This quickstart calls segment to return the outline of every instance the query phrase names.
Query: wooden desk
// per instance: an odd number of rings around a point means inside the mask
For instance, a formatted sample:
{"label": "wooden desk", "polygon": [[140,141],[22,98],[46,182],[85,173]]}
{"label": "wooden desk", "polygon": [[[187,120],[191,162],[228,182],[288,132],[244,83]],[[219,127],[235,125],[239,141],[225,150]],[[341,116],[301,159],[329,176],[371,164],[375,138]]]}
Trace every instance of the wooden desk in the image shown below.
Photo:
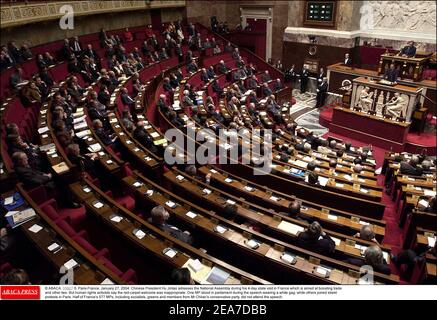
{"label": "wooden desk", "polygon": [[403,151],[410,125],[409,123],[402,123],[380,118],[352,110],[347,108],[335,107],[332,120],[331,129],[332,132],[346,135],[352,138],[370,143],[380,147],[385,147],[389,146],[396,151]]}

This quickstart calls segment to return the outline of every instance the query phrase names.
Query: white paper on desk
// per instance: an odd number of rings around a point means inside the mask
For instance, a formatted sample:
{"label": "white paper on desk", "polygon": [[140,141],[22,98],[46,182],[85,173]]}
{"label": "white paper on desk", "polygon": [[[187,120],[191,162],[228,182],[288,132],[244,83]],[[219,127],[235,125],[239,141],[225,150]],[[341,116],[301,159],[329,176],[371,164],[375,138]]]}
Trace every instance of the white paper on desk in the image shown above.
{"label": "white paper on desk", "polygon": [[176,203],[175,203],[172,201],[168,200],[165,204],[169,207],[171,208],[175,208],[176,207]]}
{"label": "white paper on desk", "polygon": [[50,251],[51,252],[52,252],[56,250],[60,247],[59,244],[55,243],[52,244],[46,248]]}
{"label": "white paper on desk", "polygon": [[318,177],[318,180],[321,186],[324,186],[322,187],[326,186],[326,185],[329,180],[328,178],[324,177],[320,177],[322,176]]}
{"label": "white paper on desk", "polygon": [[270,200],[275,201],[279,201],[280,198],[279,198],[275,196],[272,196],[271,195]]}
{"label": "white paper on desk", "polygon": [[341,240],[331,236],[331,238],[335,243],[336,246],[339,246],[341,242]]}
{"label": "white paper on desk", "polygon": [[369,223],[361,220],[360,219],[359,224],[364,225],[371,225]]}
{"label": "white paper on desk", "polygon": [[197,214],[191,211],[189,211],[186,213],[186,217],[187,216],[192,219],[194,219],[197,215]]}
{"label": "white paper on desk", "polygon": [[79,130],[88,126],[87,122],[83,121],[83,122],[78,123],[74,125],[74,130],[76,130],[74,131]]}
{"label": "white paper on desk", "polygon": [[116,283],[112,282],[109,278],[107,278],[101,282],[101,285],[113,285]]}
{"label": "white paper on desk", "polygon": [[166,250],[165,248],[164,254],[169,257],[172,258],[174,258],[176,256],[177,252],[177,251],[171,248],[167,248]]}
{"label": "white paper on desk", "polygon": [[337,221],[338,217],[335,215],[328,214],[328,219],[330,220]]}
{"label": "white paper on desk", "polygon": [[146,234],[141,230],[134,230],[134,233],[133,233],[139,240],[140,238],[140,240],[144,238]]}
{"label": "white paper on desk", "polygon": [[352,176],[348,175],[344,175],[344,178],[349,181],[352,181]]}
{"label": "white paper on desk", "polygon": [[198,259],[194,260],[190,259],[190,263],[189,261],[188,266],[190,268],[196,273],[201,270],[204,266],[203,265]]}
{"label": "white paper on desk", "polygon": [[35,224],[28,229],[28,230],[34,233],[37,233],[43,229],[44,228],[38,225],[39,224]]}
{"label": "white paper on desk", "polygon": [[369,190],[368,189],[360,188],[360,192],[368,194],[366,193],[369,193]]}
{"label": "white paper on desk", "polygon": [[429,247],[434,247],[436,242],[436,237],[427,237]]}
{"label": "white paper on desk", "polygon": [[336,183],[336,185],[335,183],[336,187],[343,188],[344,186],[344,184],[342,183]]}
{"label": "white paper on desk", "polygon": [[245,186],[244,189],[250,192],[251,192],[255,189],[249,186]]}
{"label": "white paper on desk", "polygon": [[75,133],[75,134],[78,138],[82,138],[91,134],[91,132],[88,128],[87,130],[80,131]]}
{"label": "white paper on desk", "polygon": [[19,211],[10,211],[6,213],[5,216],[6,217],[13,216],[15,214],[19,213]]}
{"label": "white paper on desk", "polygon": [[100,144],[99,143],[96,143],[91,145],[87,148],[92,152],[99,152],[102,148]]}
{"label": "white paper on desk", "polygon": [[283,255],[281,257],[282,260],[286,262],[291,264],[295,259],[295,256],[292,255],[288,253],[283,253]]}
{"label": "white paper on desk", "polygon": [[297,160],[291,163],[295,164],[297,166],[305,168],[307,167],[308,163],[301,160]]}
{"label": "white paper on desk", "polygon": [[316,271],[318,274],[322,274],[321,275],[326,277],[331,270],[328,269],[323,267],[318,266],[316,269]]}
{"label": "white paper on desk", "polygon": [[223,285],[227,280],[230,276],[231,275],[227,272],[217,267],[213,267],[206,281],[211,284],[218,285]]}
{"label": "white paper on desk", "polygon": [[212,193],[213,192],[209,189],[206,188],[202,190],[203,194],[208,195]]}
{"label": "white paper on desk", "polygon": [[49,131],[49,129],[46,125],[45,127],[39,128],[38,131],[39,134],[42,134]]}
{"label": "white paper on desk", "polygon": [[127,145],[133,144],[132,143],[132,141],[128,140],[125,141]]}
{"label": "white paper on desk", "polygon": [[227,203],[232,205],[236,204],[236,202],[230,199],[229,199],[225,201],[227,202]]}
{"label": "white paper on desk", "polygon": [[221,234],[225,233],[227,230],[226,228],[219,225],[218,224],[215,228],[215,232],[216,231]]}
{"label": "white paper on desk", "polygon": [[278,224],[278,229],[282,230],[289,233],[296,235],[300,232],[304,231],[304,228],[300,226],[296,225],[286,221],[281,221],[279,225]]}
{"label": "white paper on desk", "polygon": [[110,121],[110,123],[116,123],[117,121],[117,119],[115,118],[111,118]]}
{"label": "white paper on desk", "polygon": [[214,169],[210,169],[210,172],[215,174],[218,172]]}
{"label": "white paper on desk", "polygon": [[176,175],[176,179],[180,181],[184,180],[184,177],[182,175],[178,175],[177,177]]}
{"label": "white paper on desk", "polygon": [[90,191],[92,190],[88,187],[84,187],[82,190],[86,193],[92,192]]}
{"label": "white paper on desk", "polygon": [[419,204],[423,207],[427,208],[429,206],[429,202],[424,199],[422,199],[417,203]]}
{"label": "white paper on desk", "polygon": [[137,181],[134,183],[133,182],[133,186],[137,188],[142,186],[143,184],[141,182]]}
{"label": "white paper on desk", "polygon": [[92,205],[94,206],[94,207],[98,209],[102,208],[104,205],[102,202],[98,201]]}
{"label": "white paper on desk", "polygon": [[64,265],[67,270],[69,270],[79,265],[78,264],[74,259],[73,259],[71,259],[65,263],[64,264]]}
{"label": "white paper on desk", "polygon": [[427,196],[434,196],[436,195],[436,191],[432,190],[424,189],[423,192],[424,190],[424,195]]}
{"label": "white paper on desk", "polygon": [[160,136],[160,134],[159,133],[155,131],[156,132],[154,132],[149,135],[153,138],[156,138]]}
{"label": "white paper on desk", "polygon": [[147,190],[146,193],[149,197],[153,195],[154,191],[155,190]]}
{"label": "white paper on desk", "polygon": [[123,217],[115,215],[116,216],[111,217],[110,220],[117,223],[121,222],[123,219]]}
{"label": "white paper on desk", "polygon": [[13,203],[14,203],[14,197],[12,196],[8,197],[4,200],[4,205],[9,205]]}
{"label": "white paper on desk", "polygon": [[252,239],[246,242],[248,243],[246,243],[250,248],[254,249],[258,248],[260,244],[256,241]]}
{"label": "white paper on desk", "polygon": [[73,119],[73,124],[77,124],[77,123],[85,121],[86,117],[84,114],[83,116],[79,116],[79,117]]}

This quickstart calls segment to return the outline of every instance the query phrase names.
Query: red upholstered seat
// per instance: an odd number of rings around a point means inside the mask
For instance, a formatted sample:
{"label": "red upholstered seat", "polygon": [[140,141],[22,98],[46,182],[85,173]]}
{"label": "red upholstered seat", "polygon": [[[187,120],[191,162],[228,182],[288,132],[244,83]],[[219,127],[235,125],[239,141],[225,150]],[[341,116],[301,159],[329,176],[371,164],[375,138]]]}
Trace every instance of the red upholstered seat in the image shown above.
{"label": "red upholstered seat", "polygon": [[90,254],[94,256],[96,254],[99,252],[94,246],[81,236],[79,236],[75,238],[76,243],[77,243]]}
{"label": "red upholstered seat", "polygon": [[76,227],[80,226],[82,222],[86,219],[86,210],[84,206],[79,207],[74,209],[70,208],[58,208],[56,200],[51,199],[41,205],[41,209],[48,214],[55,218],[55,220],[59,219],[66,220],[70,223],[71,226]]}
{"label": "red upholstered seat", "polygon": [[118,203],[124,207],[129,210],[133,210],[135,207],[135,199],[130,196],[131,195],[126,195],[116,196],[114,197],[111,191],[107,191],[106,194],[112,198]]}

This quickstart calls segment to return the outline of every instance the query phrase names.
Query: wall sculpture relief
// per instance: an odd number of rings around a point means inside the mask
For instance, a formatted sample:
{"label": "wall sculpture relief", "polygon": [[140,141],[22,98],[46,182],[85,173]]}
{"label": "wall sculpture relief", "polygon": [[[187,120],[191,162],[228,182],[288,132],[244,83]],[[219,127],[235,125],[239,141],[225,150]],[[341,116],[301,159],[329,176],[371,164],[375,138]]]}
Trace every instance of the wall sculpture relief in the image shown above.
{"label": "wall sculpture relief", "polygon": [[374,29],[380,29],[404,31],[419,32],[430,34],[434,34],[436,26],[436,5],[435,1],[365,1],[364,5],[370,5],[373,9],[374,17],[373,15]]}

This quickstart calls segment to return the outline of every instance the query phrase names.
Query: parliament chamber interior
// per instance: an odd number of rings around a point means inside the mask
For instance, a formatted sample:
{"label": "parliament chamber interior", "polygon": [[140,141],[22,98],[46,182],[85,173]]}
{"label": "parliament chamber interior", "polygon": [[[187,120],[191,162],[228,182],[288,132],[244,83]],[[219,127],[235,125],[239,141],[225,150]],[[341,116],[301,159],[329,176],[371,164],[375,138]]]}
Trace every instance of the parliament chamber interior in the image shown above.
{"label": "parliament chamber interior", "polygon": [[[353,285],[367,283],[386,285],[437,284],[436,253],[437,216],[436,193],[436,2],[430,1],[13,1],[1,0],[0,72],[1,154],[0,284],[152,285],[156,284],[297,285]],[[64,276],[72,269],[74,280]]]}

